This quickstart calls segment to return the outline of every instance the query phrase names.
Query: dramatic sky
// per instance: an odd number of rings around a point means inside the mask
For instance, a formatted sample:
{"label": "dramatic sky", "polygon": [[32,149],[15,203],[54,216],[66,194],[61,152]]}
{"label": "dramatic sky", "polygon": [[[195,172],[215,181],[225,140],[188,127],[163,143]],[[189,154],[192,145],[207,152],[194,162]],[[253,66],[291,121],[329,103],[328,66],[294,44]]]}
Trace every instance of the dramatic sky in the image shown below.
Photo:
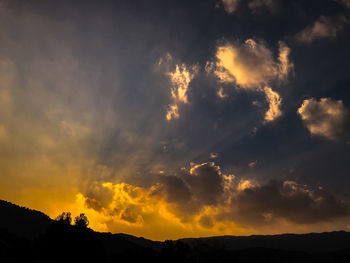
{"label": "dramatic sky", "polygon": [[350,230],[350,0],[207,0],[149,1],[0,0],[0,198],[34,209],[41,210],[53,218],[62,212],[87,213],[92,228],[99,231],[122,232],[157,240],[230,234],[237,235],[343,230]]}

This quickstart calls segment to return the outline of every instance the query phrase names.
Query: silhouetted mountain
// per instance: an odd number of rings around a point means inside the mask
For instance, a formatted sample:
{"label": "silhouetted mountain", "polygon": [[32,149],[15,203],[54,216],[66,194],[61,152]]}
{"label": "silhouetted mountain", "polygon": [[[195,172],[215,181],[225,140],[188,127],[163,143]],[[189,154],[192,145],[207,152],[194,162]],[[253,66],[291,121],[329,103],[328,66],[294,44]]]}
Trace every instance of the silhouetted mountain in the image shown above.
{"label": "silhouetted mountain", "polygon": [[203,238],[195,238],[179,239],[182,241],[192,246],[200,247],[203,246],[207,246],[215,248],[219,248],[229,250],[240,250],[250,248],[261,248],[278,249],[294,251],[302,251],[311,253],[328,252],[349,248],[350,246],[350,233],[343,231],[338,231],[334,232],[301,234],[264,235],[242,236],[222,236]]}
{"label": "silhouetted mountain", "polygon": [[[5,201],[0,201],[0,262],[91,262],[161,262],[174,263],[180,262],[184,263],[234,262],[275,263],[288,262],[345,262],[350,262],[350,233],[342,231],[325,233],[297,234],[288,234],[268,236],[249,236],[245,237],[225,236],[202,238],[191,238],[172,241],[159,242],[124,234],[99,233],[88,228],[86,224],[79,224],[71,225],[70,214],[65,213],[57,220],[53,220],[40,212],[17,206]],[[87,218],[82,214],[79,218]]]}
{"label": "silhouetted mountain", "polygon": [[116,234],[112,234],[112,236],[115,240],[115,238],[119,238],[123,240],[126,240],[136,245],[146,248],[152,249],[156,251],[160,251],[162,247],[163,242],[158,241],[154,241],[140,237],[136,237],[131,235],[120,233]]}
{"label": "silhouetted mountain", "polygon": [[11,233],[17,236],[26,238],[31,239],[45,232],[52,221],[52,219],[43,213],[38,211],[19,206],[3,200],[0,200],[0,229],[6,229]]}

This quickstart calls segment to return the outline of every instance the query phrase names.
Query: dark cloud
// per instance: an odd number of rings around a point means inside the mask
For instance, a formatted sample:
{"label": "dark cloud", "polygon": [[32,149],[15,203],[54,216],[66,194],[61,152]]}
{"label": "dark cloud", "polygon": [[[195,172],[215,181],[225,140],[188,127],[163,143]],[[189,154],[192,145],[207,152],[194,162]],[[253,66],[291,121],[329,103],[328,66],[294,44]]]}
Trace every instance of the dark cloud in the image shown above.
{"label": "dark cloud", "polygon": [[95,210],[100,211],[104,208],[108,207],[109,205],[113,200],[114,191],[111,189],[100,184],[100,182],[95,181],[90,183],[89,183],[84,195],[86,198],[86,204],[88,208],[91,208]]}
{"label": "dark cloud", "polygon": [[224,180],[219,167],[212,163],[204,163],[202,164],[196,165],[191,168],[190,173],[183,173],[178,176],[160,176],[159,182],[162,188],[153,192],[153,195],[157,195],[161,197],[163,192],[165,194],[166,201],[173,204],[177,214],[182,216],[186,213],[192,216],[201,211],[204,206],[214,206],[218,204],[224,193]]}
{"label": "dark cloud", "polygon": [[160,178],[160,182],[164,187],[167,197],[167,201],[172,202],[178,202],[182,203],[189,202],[192,198],[192,194],[190,189],[189,188],[182,179],[176,176],[163,176]]}
{"label": "dark cloud", "polygon": [[204,227],[207,228],[212,228],[214,225],[213,219],[209,216],[206,215],[202,216],[199,220],[199,224]]}
{"label": "dark cloud", "polygon": [[[297,224],[313,224],[331,221],[337,218],[348,216],[350,211],[347,203],[339,199],[330,192],[321,187],[315,188],[309,187],[308,185],[286,180],[282,181],[271,180],[267,184],[259,185],[249,180],[240,180],[228,181],[221,172],[219,167],[214,165],[214,163],[205,163],[195,166],[191,169],[191,173],[180,176],[162,176],[160,181],[163,186],[166,193],[166,200],[171,203],[175,203],[178,217],[188,213],[194,216],[201,213],[203,207],[215,207],[219,211],[216,217],[217,221],[227,220],[240,223],[247,226],[251,225],[256,226],[275,223],[277,220],[282,219]],[[213,218],[204,214],[199,220],[199,223],[205,227],[209,228],[214,224]]]}
{"label": "dark cloud", "polygon": [[233,209],[232,215],[226,214],[219,215],[220,220],[224,218],[229,219],[236,220],[243,224],[253,224],[255,225],[273,223],[275,219],[283,219],[298,224],[313,224],[327,221],[331,221],[337,218],[349,215],[349,206],[337,198],[329,192],[321,188],[316,189],[312,189],[305,185],[299,184],[293,181],[271,181],[265,185],[249,187],[240,192],[230,201]]}
{"label": "dark cloud", "polygon": [[141,209],[140,207],[134,205],[130,205],[124,209],[120,214],[121,219],[131,223],[140,223],[142,222]]}
{"label": "dark cloud", "polygon": [[99,212],[101,212],[103,208],[103,205],[97,200],[93,198],[87,197],[86,196],[85,204],[87,208],[95,210]]}
{"label": "dark cloud", "polygon": [[223,178],[221,174],[220,168],[213,163],[206,163],[198,165],[191,168],[190,174],[182,177],[187,182],[191,189],[194,195],[199,201],[205,205],[215,205],[218,201],[220,197],[223,193]]}

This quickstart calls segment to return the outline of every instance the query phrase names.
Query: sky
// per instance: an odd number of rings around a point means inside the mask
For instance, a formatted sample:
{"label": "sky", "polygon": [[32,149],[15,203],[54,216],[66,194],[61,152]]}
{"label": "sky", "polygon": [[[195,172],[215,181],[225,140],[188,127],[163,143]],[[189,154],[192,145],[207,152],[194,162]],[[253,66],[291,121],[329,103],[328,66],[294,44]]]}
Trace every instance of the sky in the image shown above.
{"label": "sky", "polygon": [[158,240],[220,235],[238,235],[317,232],[350,229],[350,0],[250,0],[136,1],[0,0],[0,198],[43,212],[54,218],[62,212],[85,213],[90,220],[90,227],[98,231],[130,234]]}

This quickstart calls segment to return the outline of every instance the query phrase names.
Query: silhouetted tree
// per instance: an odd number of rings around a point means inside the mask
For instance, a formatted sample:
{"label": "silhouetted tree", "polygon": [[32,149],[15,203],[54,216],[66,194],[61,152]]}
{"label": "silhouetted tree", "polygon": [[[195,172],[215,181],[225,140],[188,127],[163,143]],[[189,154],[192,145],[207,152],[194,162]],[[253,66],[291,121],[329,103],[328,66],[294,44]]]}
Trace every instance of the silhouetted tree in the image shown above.
{"label": "silhouetted tree", "polygon": [[89,220],[88,219],[84,213],[81,213],[79,216],[75,217],[75,226],[76,226],[81,229],[85,229],[87,228],[89,224]]}
{"label": "silhouetted tree", "polygon": [[71,215],[71,213],[69,212],[63,212],[62,214],[58,215],[55,219],[55,220],[63,225],[70,225],[72,220]]}

